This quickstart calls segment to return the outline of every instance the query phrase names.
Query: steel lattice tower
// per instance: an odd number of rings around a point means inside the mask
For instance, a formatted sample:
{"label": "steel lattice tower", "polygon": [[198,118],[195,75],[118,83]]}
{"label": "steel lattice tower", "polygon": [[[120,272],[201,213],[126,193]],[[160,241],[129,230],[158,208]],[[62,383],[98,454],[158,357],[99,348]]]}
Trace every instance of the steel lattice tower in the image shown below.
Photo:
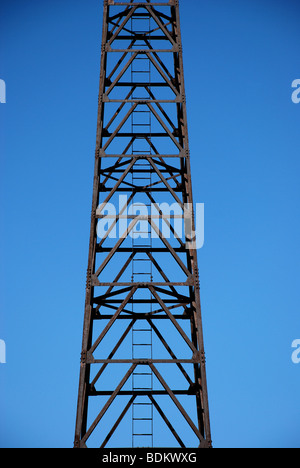
{"label": "steel lattice tower", "polygon": [[[131,447],[211,447],[211,440],[200,297],[199,277],[195,239],[195,220],[192,193],[190,159],[178,0],[151,2],[104,0],[102,49],[98,117],[88,270],[75,441],[75,447]],[[185,226],[183,239],[178,234],[178,222]],[[172,206],[172,214],[166,212],[166,206]]]}

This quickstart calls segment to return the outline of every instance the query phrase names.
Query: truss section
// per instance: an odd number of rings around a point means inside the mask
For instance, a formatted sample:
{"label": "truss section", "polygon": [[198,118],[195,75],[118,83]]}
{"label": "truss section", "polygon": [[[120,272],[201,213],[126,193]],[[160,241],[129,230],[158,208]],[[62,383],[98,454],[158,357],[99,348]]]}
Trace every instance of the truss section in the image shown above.
{"label": "truss section", "polygon": [[75,441],[75,447],[211,447],[211,440],[200,297],[199,275],[195,237],[195,213],[193,201],[181,38],[178,1],[144,2],[128,2],[104,0],[104,10],[100,83],[90,242]]}

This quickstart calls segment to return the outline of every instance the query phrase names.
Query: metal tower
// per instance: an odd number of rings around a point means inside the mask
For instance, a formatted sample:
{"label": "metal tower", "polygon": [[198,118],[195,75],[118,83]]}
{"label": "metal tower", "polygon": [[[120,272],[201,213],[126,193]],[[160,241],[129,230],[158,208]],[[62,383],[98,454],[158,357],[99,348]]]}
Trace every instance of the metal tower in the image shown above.
{"label": "metal tower", "polygon": [[199,278],[195,240],[195,220],[192,193],[190,159],[178,0],[125,2],[116,0],[104,0],[102,50],[94,181],[83,337],[75,441],[75,447],[211,447],[211,440],[201,313]]}

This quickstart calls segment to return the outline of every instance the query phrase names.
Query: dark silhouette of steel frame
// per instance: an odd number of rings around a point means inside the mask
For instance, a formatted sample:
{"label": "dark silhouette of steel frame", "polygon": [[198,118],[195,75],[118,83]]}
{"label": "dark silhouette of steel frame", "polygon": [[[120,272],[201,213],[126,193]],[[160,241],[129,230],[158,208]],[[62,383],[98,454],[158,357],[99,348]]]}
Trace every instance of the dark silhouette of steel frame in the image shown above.
{"label": "dark silhouette of steel frame", "polygon": [[[92,444],[105,448],[138,398],[144,397],[144,405],[147,400],[173,436],[177,447],[189,446],[189,440],[176,428],[163,408],[159,398],[163,397],[174,404],[174,415],[177,411],[196,437],[198,447],[211,448],[211,438],[201,311],[197,250],[188,233],[184,241],[175,238],[177,245],[163,236],[161,231],[150,216],[129,215],[129,225],[122,237],[116,239],[112,245],[106,245],[108,238],[100,240],[97,236],[97,223],[104,217],[103,208],[118,194],[129,196],[127,206],[119,211],[113,225],[117,226],[130,202],[138,200],[141,194],[157,207],[157,197],[168,196],[182,207],[193,204],[184,74],[178,0],[162,1],[128,2],[104,0],[104,8],[100,84],[94,180],[84,322],[75,438],[74,446],[80,448],[88,447],[92,435],[97,428],[102,439]],[[148,328],[171,358],[150,357],[137,359],[129,355],[116,356],[139,321],[146,323]],[[142,282],[123,278],[132,262],[139,255],[141,261],[150,261],[161,281],[150,278]],[[149,225],[150,232],[155,230],[157,245],[128,245],[129,234],[140,221]],[[179,358],[180,350],[172,347],[163,332],[165,323],[172,324],[180,339],[188,347],[189,357]],[[128,78],[128,73],[138,59],[148,62],[155,76],[151,82],[143,80],[143,70]],[[162,376],[166,366],[176,366],[185,382],[179,389],[168,383],[168,376]],[[134,375],[149,376],[156,381],[155,388],[134,389],[128,384]],[[116,333],[111,335],[112,349],[105,358],[96,355],[117,324],[125,325],[120,336]],[[175,261],[184,276],[184,281],[171,279],[163,266]],[[154,27],[147,32],[132,30],[133,20],[147,19]],[[122,396],[110,426],[103,421],[110,408]],[[119,269],[113,280],[108,279],[108,271],[112,260],[118,258]],[[190,397],[195,403],[195,410],[192,415],[180,400],[181,396]],[[170,218],[165,218],[162,211],[158,209],[160,219],[167,223],[173,234],[175,229]],[[160,149],[167,139],[173,145],[174,151],[166,153]],[[103,376],[107,372],[118,379],[117,385],[107,388],[111,379]],[[142,119],[145,114],[154,125],[144,123],[134,124],[134,117]],[[138,178],[145,180],[147,171],[153,177],[150,183],[138,183]],[[147,148],[139,153],[132,149],[137,142]],[[89,420],[89,407],[93,398],[94,416]],[[194,211],[192,207],[191,232],[195,232]],[[116,151],[109,149],[117,140]],[[159,438],[162,445],[163,434],[160,430]],[[187,323],[190,333],[184,331]],[[131,120],[131,128],[126,128]],[[126,261],[124,256],[130,254]]]}

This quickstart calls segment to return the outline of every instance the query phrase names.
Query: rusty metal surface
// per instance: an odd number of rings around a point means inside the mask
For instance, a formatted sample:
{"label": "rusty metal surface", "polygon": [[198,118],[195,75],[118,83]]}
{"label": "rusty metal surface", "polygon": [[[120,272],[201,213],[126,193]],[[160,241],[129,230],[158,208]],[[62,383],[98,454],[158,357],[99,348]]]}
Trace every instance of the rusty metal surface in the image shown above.
{"label": "rusty metal surface", "polygon": [[[167,198],[181,206],[193,203],[179,11],[179,2],[175,0],[160,2],[124,2],[104,0],[101,67],[91,226],[76,427],[74,446],[79,448],[92,447],[106,447],[132,411],[132,425],[128,427],[134,444],[139,437],[153,446],[158,439],[161,447],[164,435],[162,431],[155,437],[154,415],[163,422],[165,431],[172,434],[175,446],[184,447],[190,444],[185,427],[194,435],[193,447],[211,447],[211,438],[201,312],[197,251],[180,239],[166,239],[152,216],[129,215],[129,225],[122,238],[97,238],[97,223],[102,216],[101,209],[121,195],[128,195],[128,203],[142,201],[156,206]],[[155,231],[155,241],[142,244],[129,239],[129,234],[142,220],[150,233]],[[171,403],[174,414],[178,413],[186,425],[177,428],[163,405]],[[174,235],[173,218],[166,219],[159,209],[156,219],[166,222]],[[178,387],[167,380],[176,370],[179,374]],[[114,225],[120,224],[124,210],[117,213]],[[194,411],[184,400],[180,400],[180,396],[192,399]],[[171,340],[170,325],[178,338],[178,344]],[[136,412],[150,410],[146,417],[138,417]],[[149,351],[149,355],[142,357],[142,348]],[[109,411],[114,405],[115,411],[108,419]],[[134,431],[144,423],[139,434]],[[138,387],[136,382],[141,380],[143,387]],[[127,344],[132,336],[132,347]]]}

